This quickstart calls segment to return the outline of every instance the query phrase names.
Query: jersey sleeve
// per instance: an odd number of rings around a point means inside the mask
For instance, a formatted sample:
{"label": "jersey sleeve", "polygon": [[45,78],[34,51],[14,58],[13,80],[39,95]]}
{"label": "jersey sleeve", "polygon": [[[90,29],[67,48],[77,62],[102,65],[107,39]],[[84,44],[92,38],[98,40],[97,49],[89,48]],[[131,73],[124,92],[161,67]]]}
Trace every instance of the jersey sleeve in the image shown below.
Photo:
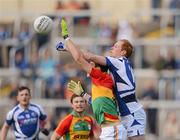
{"label": "jersey sleeve", "polygon": [[96,79],[100,77],[104,77],[105,76],[101,71],[101,70],[96,68],[92,68],[91,73],[90,71],[90,75],[92,78],[96,78]]}
{"label": "jersey sleeve", "polygon": [[47,116],[44,110],[41,106],[38,106],[40,111],[40,115],[39,118],[42,122],[43,121],[47,118]]}
{"label": "jersey sleeve", "polygon": [[70,125],[72,121],[73,116],[71,114],[67,116],[66,116],[58,125],[55,131],[58,135],[62,136],[66,134],[69,130]]}
{"label": "jersey sleeve", "polygon": [[10,125],[13,123],[13,111],[9,111],[6,117],[6,122],[9,126]]}

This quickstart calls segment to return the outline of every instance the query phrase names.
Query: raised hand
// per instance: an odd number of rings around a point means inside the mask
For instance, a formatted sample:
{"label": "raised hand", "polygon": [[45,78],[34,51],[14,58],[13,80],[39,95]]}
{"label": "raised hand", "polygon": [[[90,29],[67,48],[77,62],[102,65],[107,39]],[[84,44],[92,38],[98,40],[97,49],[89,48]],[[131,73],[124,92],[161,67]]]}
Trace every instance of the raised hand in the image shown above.
{"label": "raised hand", "polygon": [[75,94],[81,96],[83,96],[85,94],[81,84],[79,80],[76,84],[76,82],[72,80],[68,83],[68,86],[67,84],[68,90],[69,90]]}
{"label": "raised hand", "polygon": [[68,28],[67,23],[63,18],[61,21],[61,34],[64,39],[68,38]]}

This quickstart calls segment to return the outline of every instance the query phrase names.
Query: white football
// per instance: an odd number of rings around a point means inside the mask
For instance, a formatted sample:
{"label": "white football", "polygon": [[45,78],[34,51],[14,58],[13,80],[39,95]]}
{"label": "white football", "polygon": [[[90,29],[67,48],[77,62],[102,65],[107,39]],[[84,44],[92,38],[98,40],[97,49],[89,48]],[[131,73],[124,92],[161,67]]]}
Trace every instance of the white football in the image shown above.
{"label": "white football", "polygon": [[35,19],[34,24],[34,28],[37,33],[44,33],[42,34],[47,33],[51,31],[53,22],[52,19],[47,16],[39,16],[39,17]]}

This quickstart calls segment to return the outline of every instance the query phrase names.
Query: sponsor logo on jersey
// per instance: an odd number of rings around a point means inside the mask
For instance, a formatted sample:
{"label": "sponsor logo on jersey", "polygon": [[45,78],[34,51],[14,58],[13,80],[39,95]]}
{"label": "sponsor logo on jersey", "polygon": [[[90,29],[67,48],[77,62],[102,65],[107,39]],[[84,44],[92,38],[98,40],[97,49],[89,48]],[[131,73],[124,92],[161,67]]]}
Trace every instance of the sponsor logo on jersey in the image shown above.
{"label": "sponsor logo on jersey", "polygon": [[80,135],[75,135],[73,139],[75,140],[84,139],[88,139],[89,137],[89,135],[82,135],[78,134]]}

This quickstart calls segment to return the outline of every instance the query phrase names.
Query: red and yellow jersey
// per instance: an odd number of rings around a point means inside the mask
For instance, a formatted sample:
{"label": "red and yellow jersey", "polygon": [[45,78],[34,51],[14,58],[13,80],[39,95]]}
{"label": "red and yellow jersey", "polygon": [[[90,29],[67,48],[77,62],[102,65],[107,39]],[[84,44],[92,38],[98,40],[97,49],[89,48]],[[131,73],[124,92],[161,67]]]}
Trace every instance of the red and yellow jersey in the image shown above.
{"label": "red and yellow jersey", "polygon": [[58,134],[63,137],[64,140],[89,140],[91,135],[92,137],[93,135],[93,124],[94,126],[93,119],[89,116],[87,116],[79,117],[76,112],[72,112],[72,113],[66,116],[59,124],[55,131]]}
{"label": "red and yellow jersey", "polygon": [[92,68],[92,70],[90,74],[92,81],[92,101],[99,97],[107,97],[112,99],[113,98],[114,100],[113,87],[113,80],[111,76],[107,73],[106,72],[102,72],[102,71],[96,68]]}
{"label": "red and yellow jersey", "polygon": [[94,115],[96,119],[97,123],[101,125],[102,123],[111,122],[115,122],[119,121],[119,115],[118,115],[116,103],[114,99],[115,99],[113,92],[113,81],[112,76],[105,72],[103,72],[99,69],[95,68],[92,68],[90,75],[91,76],[92,84],[92,107]]}

